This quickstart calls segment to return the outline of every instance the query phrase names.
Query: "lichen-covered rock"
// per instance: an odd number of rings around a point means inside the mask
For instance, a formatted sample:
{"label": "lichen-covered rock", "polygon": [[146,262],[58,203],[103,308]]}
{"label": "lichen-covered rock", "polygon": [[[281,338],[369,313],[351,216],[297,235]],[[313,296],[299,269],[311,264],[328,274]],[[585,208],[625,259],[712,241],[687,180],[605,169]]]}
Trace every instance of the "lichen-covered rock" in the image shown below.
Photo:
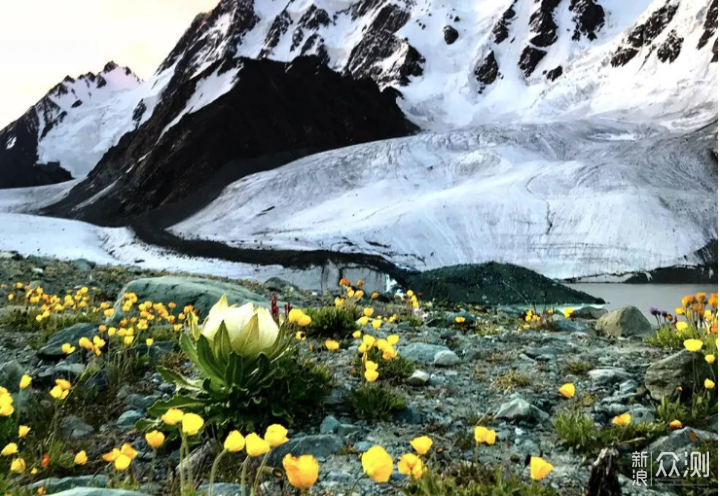
{"label": "lichen-covered rock", "polygon": [[595,329],[598,334],[602,336],[614,338],[640,336],[642,337],[650,335],[652,331],[652,326],[640,310],[633,306],[626,307],[612,311],[604,315],[597,321]]}
{"label": "lichen-covered rock", "polygon": [[180,308],[192,304],[203,316],[207,314],[211,307],[225,294],[230,304],[243,304],[249,302],[259,305],[268,306],[269,302],[266,297],[243,286],[215,280],[195,277],[168,276],[148,278],[134,280],[124,286],[119,295],[114,307],[117,315],[121,314],[121,302],[125,293],[135,293],[140,301],[149,300],[166,304],[173,302]]}
{"label": "lichen-covered rock", "polygon": [[659,401],[676,393],[679,387],[691,391],[694,385],[693,372],[694,368],[704,367],[705,363],[700,353],[693,353],[686,350],[681,351],[667,357],[651,364],[646,371],[645,380],[645,385],[653,399]]}

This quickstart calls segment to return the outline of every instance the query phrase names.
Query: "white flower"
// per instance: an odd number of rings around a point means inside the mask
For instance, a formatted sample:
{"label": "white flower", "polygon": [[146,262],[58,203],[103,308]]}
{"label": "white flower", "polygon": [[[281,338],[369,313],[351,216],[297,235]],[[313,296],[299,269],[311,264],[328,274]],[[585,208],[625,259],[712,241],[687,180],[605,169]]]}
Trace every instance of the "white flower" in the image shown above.
{"label": "white flower", "polygon": [[227,297],[224,295],[211,309],[202,327],[202,334],[211,341],[213,341],[223,321],[227,329],[232,348],[237,353],[242,356],[251,356],[267,350],[273,346],[278,338],[279,329],[268,309],[248,303],[239,307],[228,305]]}

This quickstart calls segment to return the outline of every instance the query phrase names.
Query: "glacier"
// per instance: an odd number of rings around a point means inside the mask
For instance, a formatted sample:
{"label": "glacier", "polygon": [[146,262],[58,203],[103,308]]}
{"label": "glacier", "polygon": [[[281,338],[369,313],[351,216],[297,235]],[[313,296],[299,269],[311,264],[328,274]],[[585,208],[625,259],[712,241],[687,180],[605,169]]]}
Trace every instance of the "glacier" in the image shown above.
{"label": "glacier", "polygon": [[349,147],[304,158],[272,171],[250,175],[228,186],[216,200],[193,216],[172,227],[171,232],[187,238],[209,239],[244,248],[309,250],[318,249],[380,255],[402,266],[421,270],[462,263],[479,263],[493,260],[521,265],[558,279],[649,270],[659,267],[702,263],[695,253],[717,237],[717,173],[708,154],[716,147],[716,126],[691,134],[645,124],[587,121],[478,127],[472,130],[424,134]]}

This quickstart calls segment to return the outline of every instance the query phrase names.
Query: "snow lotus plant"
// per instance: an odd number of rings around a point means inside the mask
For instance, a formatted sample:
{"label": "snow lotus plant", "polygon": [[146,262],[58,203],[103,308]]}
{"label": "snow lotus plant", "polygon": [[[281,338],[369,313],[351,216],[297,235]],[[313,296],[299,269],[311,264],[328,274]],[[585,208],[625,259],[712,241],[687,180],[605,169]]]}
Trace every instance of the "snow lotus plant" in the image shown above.
{"label": "snow lotus plant", "polygon": [[[157,367],[164,380],[176,384],[177,392],[173,398],[156,402],[149,410],[151,416],[159,419],[170,407],[200,414],[209,424],[222,425],[228,424],[237,428],[250,427],[272,419],[290,422],[297,409],[305,408],[304,402],[314,405],[324,397],[323,391],[330,382],[330,375],[311,364],[299,360],[292,336],[285,326],[276,322],[269,310],[250,303],[238,307],[229,305],[225,296],[212,308],[202,326],[198,325],[197,318],[192,314],[188,331],[180,336],[180,347],[197,371],[197,377],[189,378],[169,369]],[[145,430],[162,427],[160,421],[140,421],[138,428]]]}

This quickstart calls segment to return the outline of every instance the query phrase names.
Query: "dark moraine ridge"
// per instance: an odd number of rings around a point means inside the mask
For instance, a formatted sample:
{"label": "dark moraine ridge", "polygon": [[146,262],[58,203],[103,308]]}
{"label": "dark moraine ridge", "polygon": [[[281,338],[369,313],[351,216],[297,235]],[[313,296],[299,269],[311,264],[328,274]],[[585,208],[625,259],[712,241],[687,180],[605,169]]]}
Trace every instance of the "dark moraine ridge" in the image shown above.
{"label": "dark moraine ridge", "polygon": [[491,262],[481,264],[473,264],[445,267],[414,274],[409,274],[406,279],[408,285],[416,291],[421,292],[425,298],[452,303],[465,303],[495,305],[513,305],[578,303],[603,304],[603,300],[573,289],[526,268],[510,264]]}

